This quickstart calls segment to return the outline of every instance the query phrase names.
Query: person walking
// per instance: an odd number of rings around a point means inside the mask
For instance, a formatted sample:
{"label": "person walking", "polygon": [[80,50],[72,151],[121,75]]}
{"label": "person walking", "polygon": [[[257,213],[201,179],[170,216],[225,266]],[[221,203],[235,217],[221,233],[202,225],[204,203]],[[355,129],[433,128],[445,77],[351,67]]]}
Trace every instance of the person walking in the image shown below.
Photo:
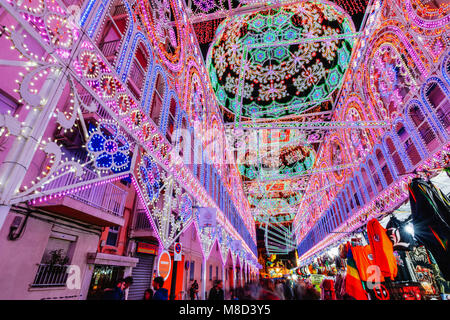
{"label": "person walking", "polygon": [[129,288],[133,282],[133,278],[131,277],[126,277],[128,278],[117,280],[116,287],[112,288],[105,289],[103,297],[103,300],[125,300],[125,290]]}
{"label": "person walking", "polygon": [[144,299],[142,300],[152,300],[153,298],[153,290],[150,288],[148,289],[144,292]]}
{"label": "person walking", "polygon": [[223,286],[222,280],[217,280],[214,284],[210,291],[208,296],[208,300],[224,300],[224,292],[222,288]]}
{"label": "person walking", "polygon": [[190,296],[191,300],[195,300],[196,297],[198,300],[198,292],[199,286],[196,279],[195,281],[194,279],[194,281],[191,286],[190,289]]}
{"label": "person walking", "polygon": [[155,292],[153,296],[153,300],[168,300],[168,290],[165,288],[163,288],[164,283],[164,279],[161,277],[156,277],[153,281],[153,287],[155,290]]}

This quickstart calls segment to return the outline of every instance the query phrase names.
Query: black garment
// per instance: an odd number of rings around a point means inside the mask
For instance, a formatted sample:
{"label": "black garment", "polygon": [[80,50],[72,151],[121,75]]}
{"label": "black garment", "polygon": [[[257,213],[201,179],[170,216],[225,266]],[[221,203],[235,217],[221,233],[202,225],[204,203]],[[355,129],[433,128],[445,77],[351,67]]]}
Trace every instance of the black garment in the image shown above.
{"label": "black garment", "polygon": [[284,294],[285,300],[292,300],[294,296],[293,290],[292,287],[288,281],[287,281],[283,284],[284,288]]}
{"label": "black garment", "polygon": [[165,288],[158,288],[160,289],[156,290],[153,296],[152,300],[168,300],[168,290]]}
{"label": "black garment", "polygon": [[404,282],[411,281],[413,280],[411,276],[410,272],[407,266],[406,256],[406,252],[404,251],[400,251],[398,252],[394,252],[395,257],[396,255],[397,265],[398,271],[396,276],[395,281],[399,281]]}
{"label": "black garment", "polygon": [[[149,300],[152,300],[154,295],[154,291],[152,289],[148,289],[149,294],[150,292],[150,296]],[[145,298],[145,293],[148,291],[144,292],[144,296],[143,300],[147,300]]]}
{"label": "black garment", "polygon": [[212,288],[211,288],[208,296],[208,300],[224,300],[224,293],[223,289],[219,289],[219,288],[214,287]]}
{"label": "black garment", "polygon": [[438,189],[430,182],[420,179],[414,178],[409,186],[409,195],[416,240],[428,249],[434,257],[445,279],[450,281],[450,251],[448,246],[450,239],[450,200]]}
{"label": "black garment", "polygon": [[125,295],[123,291],[123,290],[118,287],[117,287],[110,289],[106,289],[102,298],[104,300],[125,300]]}
{"label": "black garment", "polygon": [[386,227],[387,234],[390,239],[393,243],[394,250],[399,251],[411,251],[415,243],[413,236],[405,230],[403,225],[396,217],[392,216],[388,223]]}
{"label": "black garment", "polygon": [[190,290],[190,296],[191,300],[195,300],[195,297],[198,291],[198,283],[195,282],[191,285]]}

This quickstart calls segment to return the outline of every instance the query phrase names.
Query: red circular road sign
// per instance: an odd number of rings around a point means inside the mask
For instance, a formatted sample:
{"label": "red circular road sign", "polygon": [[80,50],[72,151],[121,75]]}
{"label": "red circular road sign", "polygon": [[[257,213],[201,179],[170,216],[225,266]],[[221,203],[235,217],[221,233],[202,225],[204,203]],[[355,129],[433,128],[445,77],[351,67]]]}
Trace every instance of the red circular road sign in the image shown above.
{"label": "red circular road sign", "polygon": [[163,251],[160,255],[158,259],[158,265],[157,263],[158,269],[158,275],[164,278],[164,280],[167,280],[171,270],[171,266],[172,262],[171,261],[171,257],[168,251]]}
{"label": "red circular road sign", "polygon": [[175,248],[174,248],[176,253],[179,254],[181,253],[181,248],[182,250],[181,243],[180,244],[179,242],[175,244]]}

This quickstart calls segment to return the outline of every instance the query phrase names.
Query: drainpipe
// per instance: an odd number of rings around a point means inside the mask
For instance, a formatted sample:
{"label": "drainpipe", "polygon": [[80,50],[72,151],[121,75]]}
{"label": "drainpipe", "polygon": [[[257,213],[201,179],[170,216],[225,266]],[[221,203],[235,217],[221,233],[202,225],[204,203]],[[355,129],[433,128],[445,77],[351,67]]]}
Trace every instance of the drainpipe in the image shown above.
{"label": "drainpipe", "polygon": [[206,294],[206,265],[207,261],[206,256],[203,256],[203,264],[202,273],[201,278],[202,276],[201,289],[201,299],[204,300],[206,299],[205,292]]}
{"label": "drainpipe", "polygon": [[233,275],[233,289],[237,288],[236,287],[236,270],[235,263],[233,263],[233,273],[232,271]]}
{"label": "drainpipe", "polygon": [[225,271],[226,273],[225,268],[225,264],[222,264],[222,279],[224,291],[226,289],[225,276]]}

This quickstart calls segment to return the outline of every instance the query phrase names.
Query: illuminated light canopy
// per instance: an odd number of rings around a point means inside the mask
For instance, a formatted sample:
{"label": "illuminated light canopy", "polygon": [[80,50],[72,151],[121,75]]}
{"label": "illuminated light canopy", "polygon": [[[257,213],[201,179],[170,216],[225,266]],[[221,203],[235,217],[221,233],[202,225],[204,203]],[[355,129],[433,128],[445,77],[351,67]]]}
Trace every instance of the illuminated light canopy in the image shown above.
{"label": "illuminated light canopy", "polygon": [[239,118],[278,118],[301,113],[313,104],[329,100],[335,91],[339,89],[341,81],[349,63],[355,34],[355,29],[349,16],[332,4],[309,2],[301,3],[235,17],[225,20],[218,28],[215,39],[208,53],[207,64],[213,88],[219,104]]}

